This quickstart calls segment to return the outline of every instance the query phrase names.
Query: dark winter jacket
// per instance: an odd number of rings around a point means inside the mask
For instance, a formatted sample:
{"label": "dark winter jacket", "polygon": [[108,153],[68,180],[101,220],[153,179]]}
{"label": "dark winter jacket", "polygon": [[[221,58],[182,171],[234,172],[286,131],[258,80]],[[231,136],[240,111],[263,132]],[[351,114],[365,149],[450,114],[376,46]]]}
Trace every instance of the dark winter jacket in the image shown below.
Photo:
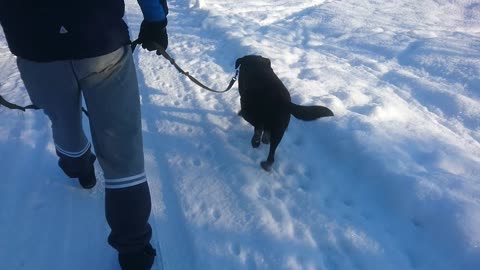
{"label": "dark winter jacket", "polygon": [[[0,22],[6,37],[10,49],[13,54],[32,61],[44,62],[60,60],[88,58],[107,54],[130,42],[128,27],[123,19],[125,7],[124,0],[0,0]],[[146,21],[160,21],[165,19],[168,12],[166,0],[138,0]]]}

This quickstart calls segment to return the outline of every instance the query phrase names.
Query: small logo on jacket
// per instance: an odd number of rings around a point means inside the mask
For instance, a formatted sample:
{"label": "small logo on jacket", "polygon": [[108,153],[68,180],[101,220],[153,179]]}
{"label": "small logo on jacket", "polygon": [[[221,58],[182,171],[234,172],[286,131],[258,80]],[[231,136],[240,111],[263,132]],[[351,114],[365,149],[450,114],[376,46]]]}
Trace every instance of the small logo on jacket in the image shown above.
{"label": "small logo on jacket", "polygon": [[61,26],[60,29],[59,33],[61,34],[65,34],[68,33],[68,32],[64,26]]}

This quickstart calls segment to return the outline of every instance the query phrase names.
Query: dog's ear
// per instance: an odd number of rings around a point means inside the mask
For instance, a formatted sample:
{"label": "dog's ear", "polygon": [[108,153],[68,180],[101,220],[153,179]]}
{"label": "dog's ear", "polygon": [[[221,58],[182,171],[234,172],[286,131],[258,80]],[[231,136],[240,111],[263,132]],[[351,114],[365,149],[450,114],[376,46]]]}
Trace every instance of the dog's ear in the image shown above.
{"label": "dog's ear", "polygon": [[235,63],[235,69],[236,69],[243,63],[244,57],[240,58],[238,58]]}
{"label": "dog's ear", "polygon": [[261,57],[262,63],[269,66],[270,67],[271,67],[271,63],[270,59],[263,57]]}

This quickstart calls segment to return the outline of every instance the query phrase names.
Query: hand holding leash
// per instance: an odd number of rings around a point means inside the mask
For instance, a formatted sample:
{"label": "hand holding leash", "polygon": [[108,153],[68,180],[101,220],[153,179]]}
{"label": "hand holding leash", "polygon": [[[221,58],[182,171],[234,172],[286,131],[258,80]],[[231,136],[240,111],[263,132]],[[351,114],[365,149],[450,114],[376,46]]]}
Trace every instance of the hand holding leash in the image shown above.
{"label": "hand holding leash", "polygon": [[166,27],[168,22],[167,23],[167,19],[160,21],[156,22],[152,22],[145,20],[142,21],[139,34],[138,40],[144,49],[146,49],[149,51],[153,51],[157,49],[157,44],[166,49],[168,46],[168,36]]}

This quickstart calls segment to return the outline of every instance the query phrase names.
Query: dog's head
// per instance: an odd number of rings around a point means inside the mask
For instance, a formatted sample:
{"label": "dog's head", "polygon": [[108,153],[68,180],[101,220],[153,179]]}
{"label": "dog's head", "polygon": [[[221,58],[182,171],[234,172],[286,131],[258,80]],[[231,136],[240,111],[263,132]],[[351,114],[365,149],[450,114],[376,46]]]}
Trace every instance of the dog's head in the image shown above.
{"label": "dog's head", "polygon": [[257,55],[248,55],[243,57],[236,60],[235,66],[236,70],[239,66],[246,67],[252,66],[261,67],[266,67],[271,68],[271,61],[267,58]]}

